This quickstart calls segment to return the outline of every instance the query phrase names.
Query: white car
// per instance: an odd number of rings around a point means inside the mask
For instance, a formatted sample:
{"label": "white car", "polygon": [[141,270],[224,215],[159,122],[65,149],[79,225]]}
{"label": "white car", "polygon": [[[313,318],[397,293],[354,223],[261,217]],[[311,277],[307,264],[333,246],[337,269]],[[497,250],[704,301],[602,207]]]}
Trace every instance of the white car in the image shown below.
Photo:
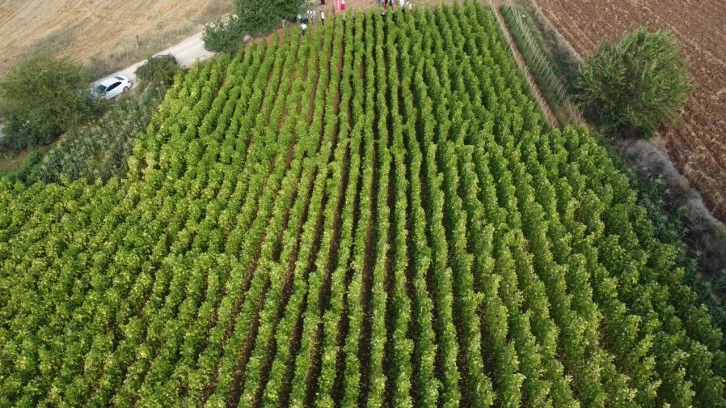
{"label": "white car", "polygon": [[132,87],[133,83],[130,79],[124,76],[115,76],[104,79],[93,88],[93,92],[96,97],[102,97],[108,100],[128,91]]}

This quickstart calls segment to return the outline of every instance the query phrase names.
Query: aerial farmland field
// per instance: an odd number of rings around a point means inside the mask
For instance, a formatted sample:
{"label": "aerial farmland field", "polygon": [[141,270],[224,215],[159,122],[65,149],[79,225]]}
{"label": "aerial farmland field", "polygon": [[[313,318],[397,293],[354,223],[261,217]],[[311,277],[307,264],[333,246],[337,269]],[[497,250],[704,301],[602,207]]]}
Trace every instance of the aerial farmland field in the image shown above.
{"label": "aerial farmland field", "polygon": [[661,134],[662,143],[677,167],[702,194],[708,206],[720,220],[726,220],[726,7],[721,0],[686,1],[680,0],[599,0],[595,1],[569,0],[536,0],[536,2],[562,35],[568,40],[578,53],[584,56],[591,52],[603,41],[617,41],[620,36],[642,25],[651,29],[667,29],[674,33],[691,63],[690,73],[695,82],[696,87],[683,111],[683,120],[672,129]]}
{"label": "aerial farmland field", "polygon": [[295,26],[240,51],[198,64],[177,80],[134,145],[126,176],[92,184],[82,180],[26,186],[0,179],[0,406],[380,407],[498,407],[725,406],[726,353],[722,351],[723,337],[684,280],[675,248],[657,240],[654,226],[626,176],[586,128],[551,129],[534,104],[491,10],[481,2],[413,11],[355,13],[312,27],[304,37]]}

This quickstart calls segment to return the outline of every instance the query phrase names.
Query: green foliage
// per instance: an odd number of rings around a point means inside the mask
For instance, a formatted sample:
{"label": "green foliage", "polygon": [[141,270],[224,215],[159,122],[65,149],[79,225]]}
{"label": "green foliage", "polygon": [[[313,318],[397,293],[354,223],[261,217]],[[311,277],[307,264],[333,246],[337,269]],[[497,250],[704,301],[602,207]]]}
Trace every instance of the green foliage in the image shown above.
{"label": "green foliage", "polygon": [[0,406],[205,406],[436,407],[725,406],[726,355],[719,348],[723,338],[684,281],[674,248],[655,238],[654,226],[628,181],[587,129],[545,130],[489,9],[480,3],[381,15],[373,12],[345,19],[335,17],[304,37],[298,31],[195,66],[169,90],[144,131],[135,141],[125,178],[91,184],[62,177],[59,184],[22,185],[0,180],[0,336]]}
{"label": "green foliage", "polygon": [[674,37],[668,32],[660,31],[653,33],[642,28],[625,36],[616,44],[602,44],[585,62],[578,73],[577,86],[579,90],[578,99],[587,114],[607,132],[622,132],[628,135],[638,135],[649,137],[663,125],[674,123],[678,117],[680,108],[686,101],[688,92],[692,89],[687,72],[687,61],[679,55],[680,47]]}
{"label": "green foliage", "polygon": [[21,166],[11,173],[7,175],[7,178],[12,181],[19,181],[23,183],[30,184],[37,181],[39,173],[41,169],[42,161],[44,157],[44,152],[36,151],[31,153],[26,157]]}
{"label": "green foliage", "polygon": [[299,10],[304,0],[235,0],[236,12],[239,19],[239,26],[243,31],[254,35],[267,31],[271,29],[281,22],[282,17],[291,20],[300,12]]}
{"label": "green foliage", "polygon": [[235,0],[236,15],[232,15],[225,21],[219,20],[214,23],[206,25],[203,35],[205,47],[209,51],[234,53],[243,45],[245,35],[254,35],[266,32],[274,28],[284,19],[292,21],[299,12],[304,0]]}
{"label": "green foliage", "polygon": [[70,180],[84,179],[90,182],[97,180],[105,181],[114,176],[123,176],[127,167],[127,159],[131,154],[133,142],[137,135],[145,130],[155,109],[162,100],[165,92],[164,88],[145,87],[140,93],[135,93],[132,97],[123,99],[114,104],[105,115],[67,138],[55,144],[35,166],[33,172],[21,179],[28,184],[38,181],[43,182],[60,182],[63,175]]}
{"label": "green foliage", "polygon": [[564,124],[576,122],[578,114],[569,98],[565,85],[562,72],[555,62],[551,54],[546,50],[543,40],[537,35],[533,23],[523,7],[512,5],[504,5],[499,8],[510,32],[529,69],[558,120]]}
{"label": "green foliage", "polygon": [[216,52],[225,52],[232,53],[239,49],[243,43],[245,32],[241,27],[239,18],[235,16],[231,16],[225,23],[221,20],[205,25],[203,36],[204,46],[206,50]]}
{"label": "green foliage", "polygon": [[175,75],[181,70],[173,56],[161,56],[149,58],[146,63],[139,67],[135,73],[138,79],[145,81],[154,86],[170,87],[174,82]]}
{"label": "green foliage", "polygon": [[5,116],[4,131],[6,135],[0,142],[0,146],[11,149],[21,149],[50,143],[56,137],[62,133],[75,129],[98,113],[102,103],[95,104],[88,98],[90,77],[85,69],[67,58],[56,58],[42,53],[24,60],[9,73],[0,83],[0,108]]}

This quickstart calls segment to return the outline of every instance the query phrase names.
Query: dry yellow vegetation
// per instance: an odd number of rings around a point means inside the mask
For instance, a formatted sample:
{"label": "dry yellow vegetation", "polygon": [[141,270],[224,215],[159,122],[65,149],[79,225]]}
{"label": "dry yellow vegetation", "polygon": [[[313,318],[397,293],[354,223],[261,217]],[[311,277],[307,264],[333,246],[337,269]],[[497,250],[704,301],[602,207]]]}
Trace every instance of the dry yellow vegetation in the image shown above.
{"label": "dry yellow vegetation", "polygon": [[94,61],[94,69],[98,74],[115,70],[164,49],[181,39],[201,29],[201,25],[231,11],[232,0],[3,0],[0,6],[0,77],[24,55],[40,50],[68,56],[82,63]]}

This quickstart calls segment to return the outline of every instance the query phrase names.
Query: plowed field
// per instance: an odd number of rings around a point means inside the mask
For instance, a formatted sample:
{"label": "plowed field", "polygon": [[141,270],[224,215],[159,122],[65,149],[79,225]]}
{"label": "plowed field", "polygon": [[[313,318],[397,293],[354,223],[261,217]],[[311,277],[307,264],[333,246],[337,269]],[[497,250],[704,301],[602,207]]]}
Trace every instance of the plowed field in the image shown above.
{"label": "plowed field", "polygon": [[703,195],[707,205],[720,220],[726,219],[726,5],[720,0],[536,0],[544,13],[562,34],[581,55],[586,55],[593,51],[601,41],[617,41],[621,35],[643,25],[651,29],[668,29],[677,37],[691,62],[690,73],[697,86],[683,112],[683,119],[677,126],[662,133],[660,137],[671,158],[679,169]]}
{"label": "plowed field", "polygon": [[127,65],[165,48],[197,30],[202,23],[228,12],[232,3],[227,0],[189,0],[182,2],[171,0],[3,0],[0,4],[0,77],[22,56],[39,49],[69,56],[81,62],[87,62],[91,57],[111,70]]}

